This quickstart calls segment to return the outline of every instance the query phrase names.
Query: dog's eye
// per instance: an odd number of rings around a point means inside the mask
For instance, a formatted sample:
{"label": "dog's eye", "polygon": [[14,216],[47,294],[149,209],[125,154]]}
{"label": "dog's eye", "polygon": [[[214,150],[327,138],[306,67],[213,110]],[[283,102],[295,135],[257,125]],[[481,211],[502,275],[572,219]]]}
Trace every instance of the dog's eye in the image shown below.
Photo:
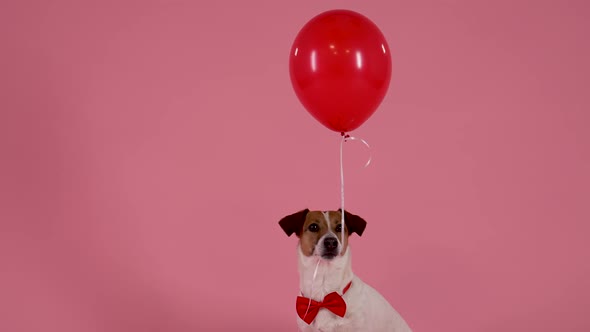
{"label": "dog's eye", "polygon": [[341,232],[342,230],[342,225],[340,224],[339,223],[336,227],[335,231],[337,232]]}
{"label": "dog's eye", "polygon": [[317,232],[319,231],[319,227],[316,223],[312,223],[314,224],[309,225],[308,230],[312,232]]}

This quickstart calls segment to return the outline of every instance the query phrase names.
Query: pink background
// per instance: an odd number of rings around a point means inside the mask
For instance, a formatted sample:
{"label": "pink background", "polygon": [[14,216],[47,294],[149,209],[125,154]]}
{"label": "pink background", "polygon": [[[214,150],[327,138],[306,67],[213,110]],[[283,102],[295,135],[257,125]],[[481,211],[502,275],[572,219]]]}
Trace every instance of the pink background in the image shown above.
{"label": "pink background", "polygon": [[355,272],[376,288],[401,312],[415,331],[590,331],[590,284],[589,251],[590,189],[590,77],[590,6],[587,1],[214,1],[31,1],[8,1],[0,3],[0,330],[5,331],[114,332],[231,330],[296,331],[294,301],[298,290],[294,238],[286,238],[276,223],[283,216],[302,208],[331,209],[338,208],[338,135],[321,126],[301,107],[292,90],[288,75],[288,51],[298,30],[308,19],[325,10],[346,7],[370,17],[383,31],[391,47],[394,67],[390,90],[379,110],[355,134],[372,144],[373,165],[361,168],[369,153],[358,143],[346,144],[347,207],[369,221],[365,236],[352,239]]}

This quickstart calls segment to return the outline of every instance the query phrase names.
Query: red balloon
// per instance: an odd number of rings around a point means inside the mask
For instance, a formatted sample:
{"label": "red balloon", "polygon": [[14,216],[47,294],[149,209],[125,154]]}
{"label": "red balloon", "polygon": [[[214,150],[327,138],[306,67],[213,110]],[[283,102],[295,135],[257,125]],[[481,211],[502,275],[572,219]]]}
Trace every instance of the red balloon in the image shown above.
{"label": "red balloon", "polygon": [[303,105],[312,116],[329,129],[339,132],[349,132],[359,127],[374,113],[386,94],[391,79],[391,59],[388,45],[382,33],[374,23],[361,14],[347,10],[332,10],[320,14],[310,20],[299,32],[292,46],[289,61],[290,77],[295,93]]}

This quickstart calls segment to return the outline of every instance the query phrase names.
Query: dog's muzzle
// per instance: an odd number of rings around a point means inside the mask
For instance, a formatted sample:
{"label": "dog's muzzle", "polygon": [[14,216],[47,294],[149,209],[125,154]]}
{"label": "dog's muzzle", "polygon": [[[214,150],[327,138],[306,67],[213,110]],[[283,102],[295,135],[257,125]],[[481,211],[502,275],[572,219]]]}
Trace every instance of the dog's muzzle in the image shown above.
{"label": "dog's muzzle", "polygon": [[331,259],[337,256],[338,254],[338,247],[339,243],[337,238],[330,236],[324,239],[322,244],[323,248],[322,253],[322,258],[327,259]]}

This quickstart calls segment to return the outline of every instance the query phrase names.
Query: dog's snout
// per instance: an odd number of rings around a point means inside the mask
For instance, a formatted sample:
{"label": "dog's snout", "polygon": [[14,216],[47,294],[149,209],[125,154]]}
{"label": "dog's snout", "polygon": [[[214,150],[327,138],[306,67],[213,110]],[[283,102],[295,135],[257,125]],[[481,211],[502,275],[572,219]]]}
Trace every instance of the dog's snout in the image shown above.
{"label": "dog's snout", "polygon": [[338,242],[336,238],[332,237],[327,237],[329,238],[324,239],[324,247],[328,250],[335,250],[338,246]]}

